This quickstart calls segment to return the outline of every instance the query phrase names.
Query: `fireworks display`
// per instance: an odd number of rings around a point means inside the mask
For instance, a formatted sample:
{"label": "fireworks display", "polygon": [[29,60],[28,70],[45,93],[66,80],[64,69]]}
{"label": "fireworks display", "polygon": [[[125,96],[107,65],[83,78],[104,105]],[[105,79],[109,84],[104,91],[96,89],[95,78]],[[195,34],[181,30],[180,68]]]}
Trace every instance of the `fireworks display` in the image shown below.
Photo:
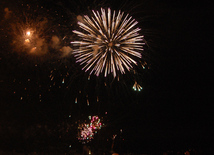
{"label": "fireworks display", "polygon": [[85,139],[88,143],[92,138],[93,140],[93,136],[94,134],[93,129],[88,125],[90,124],[81,124],[78,128],[80,130],[80,134],[81,136],[77,139],[82,140],[84,141]]}
{"label": "fireworks display", "polygon": [[13,40],[13,44],[16,50],[19,51],[24,51],[30,54],[34,54],[41,55],[46,54],[48,50],[48,42],[49,36],[46,34],[48,30],[47,24],[48,26],[48,22],[47,18],[41,18],[37,17],[35,20],[29,19],[30,18],[26,15],[23,15],[24,20],[18,19],[20,18],[14,19],[20,22],[10,24],[12,28],[12,33],[14,37]]}
{"label": "fireworks display", "polygon": [[139,59],[142,57],[143,45],[143,36],[138,33],[141,29],[136,27],[138,22],[133,19],[129,14],[125,15],[124,12],[119,11],[118,14],[114,10],[112,15],[112,12],[110,8],[106,11],[107,10],[101,8],[101,13],[93,11],[93,18],[86,15],[84,16],[83,20],[78,22],[79,27],[83,30],[83,32],[75,30],[73,32],[79,36],[81,40],[71,42],[74,46],[78,46],[78,49],[75,49],[73,53],[76,58],[76,62],[78,62],[82,65],[84,70],[90,72],[91,75],[94,71],[95,76],[99,76],[103,71],[105,77],[112,72],[113,77],[117,77],[118,71],[123,74],[124,74],[126,70],[128,71],[133,68],[133,64],[137,66],[137,61],[134,59]]}
{"label": "fireworks display", "polygon": [[135,80],[135,82],[132,88],[133,88],[134,91],[141,91],[143,89]]}
{"label": "fireworks display", "polygon": [[100,123],[100,118],[97,116],[89,116],[90,123],[88,124],[85,123],[79,124],[78,128],[79,130],[78,139],[82,141],[83,143],[88,142],[92,139],[93,139],[94,134],[97,133],[97,130],[101,129],[102,125],[101,121]]}
{"label": "fireworks display", "polygon": [[[32,0],[0,0],[0,60],[1,64],[0,75],[1,93],[0,112],[1,116],[0,123],[0,133],[1,137],[0,154],[121,154],[159,154],[164,150],[164,154],[185,154],[183,150],[188,149],[190,154],[212,154],[214,148],[209,143],[212,139],[210,125],[214,121],[209,119],[212,113],[210,99],[213,95],[210,89],[212,79],[210,75],[211,58],[207,52],[211,51],[212,14],[213,10],[211,2],[200,4],[190,2],[168,1],[122,0],[118,1],[112,0]],[[194,153],[193,147],[200,150]]]}
{"label": "fireworks display", "polygon": [[49,59],[55,57],[64,57],[69,55],[72,50],[71,47],[67,46],[70,43],[67,44],[68,37],[66,36],[70,33],[61,33],[67,28],[61,28],[67,21],[64,20],[64,15],[59,16],[59,14],[56,10],[54,13],[49,9],[45,9],[44,6],[26,4],[26,5],[22,4],[21,6],[16,6],[20,9],[13,10],[13,11],[8,8],[4,8],[5,14],[5,19],[4,23],[8,28],[3,28],[9,32],[5,37],[11,36],[10,43],[12,45],[13,49],[11,49],[19,54],[23,53],[29,55],[37,56],[39,58],[43,58],[49,54]]}
{"label": "fireworks display", "polygon": [[102,125],[102,122],[101,124],[100,120],[98,116],[93,116],[91,119],[90,127],[95,130],[100,129],[101,129]]}
{"label": "fireworks display", "polygon": [[[80,122],[83,115],[87,116],[93,113],[102,113],[99,111],[105,111],[106,121],[108,122],[106,110],[111,111],[106,103],[113,104],[120,91],[123,87],[118,87],[107,80],[103,81],[103,78],[95,77],[102,74],[106,77],[107,75],[111,74],[118,79],[117,82],[124,86],[125,80],[117,75],[124,74],[132,69],[135,64],[141,66],[141,61],[144,42],[143,36],[139,34],[140,28],[135,27],[138,22],[130,16],[122,12],[101,9],[101,12],[92,11],[92,16],[85,16],[80,18],[80,15],[72,14],[73,19],[78,18],[79,30],[70,31],[77,21],[66,22],[71,20],[70,16],[65,17],[65,12],[61,13],[55,8],[51,8],[48,6],[24,3],[19,6],[21,9],[6,8],[4,22],[5,26],[0,30],[4,33],[3,37],[9,39],[5,40],[9,46],[2,46],[5,50],[4,57],[1,58],[6,66],[4,71],[6,75],[1,82],[10,87],[10,91],[6,92],[12,96],[7,102],[22,104],[18,109],[26,108],[23,113],[29,113],[20,117],[20,119],[31,118],[32,122],[37,120],[37,116],[45,122],[31,125],[29,125],[26,130],[31,137],[35,128],[40,132],[44,128],[44,133],[57,139],[68,139],[72,141],[72,137],[77,142],[87,143],[93,140],[96,144],[96,135],[103,125],[103,117],[93,116],[89,116],[89,121]],[[81,72],[79,63],[83,66],[83,70],[91,72],[89,73]],[[51,122],[55,125],[46,125],[46,122]],[[110,134],[105,137],[107,143]],[[15,110],[13,115],[19,115]],[[30,111],[36,116],[30,116]],[[93,72],[96,76],[90,76]],[[73,144],[68,145],[71,149]],[[106,100],[107,96],[111,98]],[[14,61],[11,63],[7,60]]]}

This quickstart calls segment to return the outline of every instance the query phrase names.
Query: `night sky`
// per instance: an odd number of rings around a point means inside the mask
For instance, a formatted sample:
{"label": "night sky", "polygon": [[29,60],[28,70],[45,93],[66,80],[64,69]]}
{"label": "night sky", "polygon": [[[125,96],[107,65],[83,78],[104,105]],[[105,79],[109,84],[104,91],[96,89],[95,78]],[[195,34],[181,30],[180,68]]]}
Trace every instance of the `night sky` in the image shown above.
{"label": "night sky", "polygon": [[[114,151],[121,153],[133,152],[140,153],[162,153],[170,150],[183,152],[189,149],[194,149],[200,152],[213,153],[213,110],[212,101],[213,95],[211,65],[212,39],[213,35],[212,26],[213,14],[212,10],[213,6],[212,2],[203,1],[199,4],[192,1],[183,1],[173,2],[169,0],[133,1],[89,1],[83,0],[79,1],[65,0],[29,1],[1,0],[0,5],[0,58],[1,62],[0,75],[1,92],[0,107],[0,137],[1,141],[0,152],[13,151],[23,153],[38,152],[53,152],[66,153],[74,151],[81,152],[83,144],[77,140],[77,129],[78,123],[88,119],[88,115],[98,115],[104,124],[95,136],[93,140],[86,145],[96,152],[103,150],[109,153],[111,148],[112,136],[117,134],[114,144]],[[106,79],[101,75],[97,77],[82,71],[81,67],[75,60],[71,49],[68,53],[63,53],[63,47],[73,48],[70,42],[77,39],[72,30],[77,29],[77,15],[91,14],[90,10],[100,10],[101,7],[105,8],[109,7],[113,10],[121,10],[129,14],[139,22],[138,26],[145,37],[146,42],[143,59],[146,63],[145,68],[135,66],[136,74],[133,70],[123,75],[119,75],[119,80],[109,75]],[[41,33],[39,37],[46,40],[39,45],[38,53],[33,53],[20,44],[20,27],[15,30],[16,25],[21,25],[27,22],[26,18],[33,23],[40,23],[37,29]],[[143,88],[139,93],[131,88],[136,80]],[[53,35],[60,39],[56,43],[53,39]]]}

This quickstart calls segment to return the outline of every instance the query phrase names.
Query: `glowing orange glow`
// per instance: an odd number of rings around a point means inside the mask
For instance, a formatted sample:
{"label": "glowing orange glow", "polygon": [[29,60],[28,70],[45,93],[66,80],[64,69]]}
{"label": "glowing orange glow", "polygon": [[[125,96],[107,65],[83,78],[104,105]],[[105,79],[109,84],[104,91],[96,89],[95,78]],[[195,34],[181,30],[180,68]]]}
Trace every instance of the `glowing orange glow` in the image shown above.
{"label": "glowing orange glow", "polygon": [[30,32],[29,30],[26,34],[27,34],[29,37],[31,33]]}
{"label": "glowing orange glow", "polygon": [[25,42],[28,43],[31,41],[29,39],[25,39]]}
{"label": "glowing orange glow", "polygon": [[30,51],[30,53],[31,53],[35,52],[36,48],[37,47],[33,47]]}

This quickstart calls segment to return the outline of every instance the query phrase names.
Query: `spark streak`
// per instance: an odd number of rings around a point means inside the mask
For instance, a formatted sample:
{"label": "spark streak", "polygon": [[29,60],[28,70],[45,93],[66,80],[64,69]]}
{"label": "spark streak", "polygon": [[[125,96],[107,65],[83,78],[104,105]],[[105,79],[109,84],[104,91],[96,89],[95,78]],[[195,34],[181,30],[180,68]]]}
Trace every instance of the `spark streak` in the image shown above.
{"label": "spark streak", "polygon": [[92,10],[94,16],[90,18],[89,16],[85,15],[82,22],[80,20],[78,23],[79,27],[84,31],[82,32],[75,30],[72,32],[76,34],[81,38],[81,41],[75,41],[70,43],[80,48],[75,49],[73,53],[76,59],[76,62],[81,63],[79,64],[83,66],[82,70],[89,71],[90,76],[94,72],[95,75],[98,76],[103,72],[105,77],[109,74],[113,74],[114,79],[118,74],[119,72],[123,74],[133,68],[133,64],[137,66],[137,61],[134,59],[139,59],[143,56],[141,54],[143,50],[143,36],[139,35],[140,28],[134,27],[139,23],[133,19],[127,14],[124,18],[124,12],[119,11],[117,15],[115,11],[113,11],[113,16],[111,13],[111,9],[106,10],[101,8],[101,13],[97,11]]}
{"label": "spark streak", "polygon": [[133,86],[133,90],[137,91],[141,91],[143,89],[135,80],[135,82]]}

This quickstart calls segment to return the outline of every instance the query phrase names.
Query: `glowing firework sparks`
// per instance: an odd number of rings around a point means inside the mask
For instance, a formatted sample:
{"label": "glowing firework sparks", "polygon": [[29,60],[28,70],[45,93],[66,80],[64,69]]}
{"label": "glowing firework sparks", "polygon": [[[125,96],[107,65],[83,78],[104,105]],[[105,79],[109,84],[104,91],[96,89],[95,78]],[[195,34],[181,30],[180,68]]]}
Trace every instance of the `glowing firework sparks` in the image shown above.
{"label": "glowing firework sparks", "polygon": [[90,124],[86,124],[84,123],[79,125],[78,130],[79,128],[79,132],[78,139],[84,141],[88,142],[92,139],[93,139],[94,134],[97,133],[98,128],[99,129],[101,129],[102,125],[98,116],[89,116]]}
{"label": "glowing firework sparks", "polygon": [[25,43],[29,43],[31,41],[29,39],[25,39]]}
{"label": "glowing firework sparks", "polygon": [[30,31],[27,31],[26,35],[27,33],[27,36],[30,36],[31,32],[30,34]]}
{"label": "glowing firework sparks", "polygon": [[[7,23],[8,27],[8,31],[12,38],[11,41],[12,46],[13,44],[14,51],[19,52],[24,52],[27,54],[32,54],[32,56],[44,56],[50,52],[54,50],[60,51],[63,57],[69,54],[71,50],[72,49],[68,46],[61,46],[61,40],[54,34],[53,36],[53,32],[57,31],[56,28],[60,25],[58,22],[54,24],[54,20],[48,20],[50,19],[54,19],[50,15],[48,10],[44,9],[43,6],[39,7],[39,5],[34,6],[34,3],[31,7],[28,3],[26,7],[23,3],[21,9],[17,9],[16,12],[10,12],[11,16],[9,17],[8,15],[8,20],[10,17],[10,22]],[[8,9],[7,8],[5,12],[9,13]],[[66,41],[66,36],[62,39]]]}
{"label": "glowing firework sparks", "polygon": [[29,18],[27,17],[29,16],[23,16],[24,19],[22,20],[18,18],[15,20],[19,20],[21,22],[14,24],[13,22],[11,25],[12,29],[12,33],[14,37],[13,40],[13,44],[15,45],[16,49],[16,51],[20,50],[21,51],[25,51],[28,53],[35,53],[40,55],[41,54],[45,54],[48,48],[47,40],[46,42],[47,37],[44,32],[44,29],[47,29],[46,25],[48,21],[47,20],[46,18],[39,18],[34,20]]}
{"label": "glowing firework sparks", "polygon": [[93,134],[93,129],[87,124],[82,124],[82,126],[78,128],[81,130],[81,136],[77,139],[82,140],[91,140],[93,138],[94,132]]}
{"label": "glowing firework sparks", "polygon": [[79,36],[83,41],[78,41],[70,42],[75,46],[80,46],[73,53],[76,58],[76,62],[80,63],[85,71],[90,71],[90,75],[94,72],[95,75],[99,76],[103,71],[105,78],[108,74],[112,73],[115,78],[118,73],[118,71],[124,75],[126,69],[128,71],[133,68],[133,64],[137,65],[137,61],[134,59],[142,57],[141,53],[143,50],[143,36],[139,35],[140,28],[135,28],[138,22],[127,14],[128,15],[124,15],[124,12],[119,11],[117,15],[114,10],[112,15],[110,7],[107,12],[106,10],[101,8],[101,14],[98,12],[92,11],[94,16],[90,18],[86,15],[84,16],[83,21],[78,22],[79,27],[85,31],[81,32],[76,30],[72,31]]}
{"label": "glowing firework sparks", "polygon": [[32,39],[32,35],[31,31],[27,30],[23,30],[23,38],[25,39],[25,43],[29,45],[30,41],[31,43],[30,39]]}
{"label": "glowing firework sparks", "polygon": [[141,91],[143,89],[135,80],[134,86],[133,84],[133,89],[136,91]]}
{"label": "glowing firework sparks", "polygon": [[90,127],[93,129],[101,129],[102,125],[98,116],[93,116],[91,120]]}

